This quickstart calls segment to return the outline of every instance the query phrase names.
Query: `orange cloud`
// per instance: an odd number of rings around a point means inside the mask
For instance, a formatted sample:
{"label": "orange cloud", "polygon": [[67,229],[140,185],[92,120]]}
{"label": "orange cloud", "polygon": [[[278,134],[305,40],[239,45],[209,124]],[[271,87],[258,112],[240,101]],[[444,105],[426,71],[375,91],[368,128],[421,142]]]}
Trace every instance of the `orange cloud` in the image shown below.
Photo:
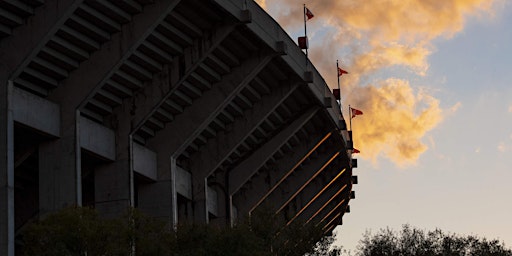
{"label": "orange cloud", "polygon": [[423,152],[427,149],[427,145],[421,142],[422,137],[442,120],[442,112],[438,100],[422,91],[414,92],[408,81],[397,79],[388,79],[381,82],[376,86],[355,87],[350,97],[354,107],[363,110],[364,116],[353,118],[354,142],[364,156],[375,160],[381,154],[390,159],[401,167],[414,163]]}
{"label": "orange cloud", "polygon": [[[460,103],[443,112],[439,105],[439,101],[430,92],[410,84],[408,80],[393,78],[384,79],[374,77],[385,69],[393,67],[401,67],[423,77],[428,71],[428,57],[433,51],[432,40],[438,38],[449,38],[463,29],[466,17],[492,12],[493,5],[500,0],[362,0],[328,0],[318,1],[306,0],[306,5],[316,16],[307,23],[310,40],[310,58],[329,84],[334,88],[337,83],[334,67],[337,54],[342,58],[341,66],[351,73],[342,77],[342,96],[345,107],[348,103],[364,111],[364,116],[354,119],[354,142],[361,151],[361,157],[373,159],[383,156],[390,159],[399,166],[413,164],[428,147],[422,140],[426,133],[437,126],[443,119],[442,113],[455,113]],[[260,5],[277,15],[278,22],[288,30],[302,35],[302,4],[292,0],[259,0]]]}

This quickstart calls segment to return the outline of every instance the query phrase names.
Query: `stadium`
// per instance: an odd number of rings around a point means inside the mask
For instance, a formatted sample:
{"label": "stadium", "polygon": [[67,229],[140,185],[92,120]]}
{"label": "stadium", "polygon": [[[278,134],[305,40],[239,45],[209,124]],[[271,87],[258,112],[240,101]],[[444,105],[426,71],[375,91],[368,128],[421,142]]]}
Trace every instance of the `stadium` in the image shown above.
{"label": "stadium", "polygon": [[357,183],[357,177],[352,175],[352,169],[357,167],[357,161],[351,157],[352,141],[337,100],[322,77],[297,44],[270,16],[253,1],[227,0],[127,0],[123,1],[11,0],[0,3],[0,255],[14,256],[17,236],[30,221],[70,205],[91,206],[104,216],[115,216],[129,207],[136,207],[148,215],[168,221],[175,225],[183,221],[232,225],[263,205],[272,205],[287,224],[299,219],[323,225],[326,234],[342,223],[342,217],[349,209],[349,201],[355,197],[351,186]]}

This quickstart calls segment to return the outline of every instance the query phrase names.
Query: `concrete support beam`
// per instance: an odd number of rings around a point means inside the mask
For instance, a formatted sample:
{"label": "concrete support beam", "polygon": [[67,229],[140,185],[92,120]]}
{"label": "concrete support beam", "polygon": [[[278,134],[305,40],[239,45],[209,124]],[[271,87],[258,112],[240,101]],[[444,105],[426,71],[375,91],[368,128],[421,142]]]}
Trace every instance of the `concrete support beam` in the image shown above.
{"label": "concrete support beam", "polygon": [[321,208],[316,211],[311,217],[309,217],[306,223],[312,222],[318,224],[322,222],[332,214],[336,211],[341,211],[343,205],[348,205],[348,191],[347,187],[342,187],[343,189],[338,193],[337,193],[332,197],[327,202],[323,204]]}
{"label": "concrete support beam", "polygon": [[334,183],[341,184],[340,180],[342,176],[346,171],[346,169],[343,169],[338,172],[338,174],[331,179],[328,183],[323,186],[309,186],[304,189],[304,193],[301,193],[301,196],[300,200],[302,203],[297,211],[293,217],[288,221],[287,225],[294,221],[297,218],[309,207],[315,207],[319,208],[321,206],[317,206],[314,204],[319,204],[319,197],[324,196],[325,199],[324,193],[327,194],[326,191],[329,190],[332,192],[330,194],[335,190],[334,188],[339,187]]}
{"label": "concrete support beam", "polygon": [[37,130],[43,133],[56,137],[60,136],[60,110],[59,105],[32,94],[16,87],[13,90],[13,113],[14,121]]}
{"label": "concrete support beam", "polygon": [[138,173],[148,179],[155,181],[157,180],[157,154],[149,149],[137,143],[132,143],[133,153],[133,171]]}
{"label": "concrete support beam", "polygon": [[[304,53],[297,47],[295,42],[289,37],[284,29],[274,22],[256,2],[243,2],[236,0],[216,0],[214,1],[223,6],[227,11],[237,18],[243,10],[248,10],[252,15],[251,23],[246,25],[248,29],[252,31],[256,35],[267,45],[277,50],[275,42],[282,41],[284,45],[287,45],[287,55],[282,58],[296,74],[302,77],[305,72],[309,71],[307,66],[313,66],[309,59],[307,65],[304,61]],[[331,102],[335,103],[336,101],[329,88],[317,70],[311,72],[312,78],[312,82],[309,86],[311,93],[314,94],[316,99],[322,104],[325,97],[331,97]],[[332,117],[336,120],[342,119],[341,111],[337,108],[331,108],[327,110]]]}
{"label": "concrete support beam", "polygon": [[231,197],[267,162],[269,158],[273,155],[296,133],[316,114],[319,109],[315,107],[308,110],[291,123],[270,140],[255,151],[246,159],[237,166],[230,170],[229,192]]}
{"label": "concrete support beam", "polygon": [[81,116],[79,120],[80,124],[80,144],[81,148],[86,150],[101,157],[109,160],[114,161],[116,156],[116,149],[115,132],[108,128],[95,122]]}
{"label": "concrete support beam", "polygon": [[56,0],[52,1],[45,1],[44,7],[34,9],[34,14],[29,18],[30,22],[28,22],[22,26],[15,28],[11,36],[4,38],[0,41],[0,49],[17,49],[12,51],[2,51],[2,60],[0,63],[0,84],[5,85],[9,77],[17,76],[16,72],[20,72],[46,43],[49,39],[77,8],[79,4],[83,2],[82,0],[76,0],[72,1],[66,0]]}
{"label": "concrete support beam", "polygon": [[217,134],[217,136],[212,142],[207,144],[205,149],[193,156],[194,161],[192,161],[191,169],[199,175],[206,177],[210,176],[243,141],[273,112],[289,97],[291,96],[298,87],[298,84],[292,85],[284,85],[273,91],[271,95],[263,98],[253,106],[253,108],[245,113],[245,118],[236,120],[233,124],[229,132]]}
{"label": "concrete support beam", "polygon": [[[166,1],[160,0],[144,7],[144,12],[134,16],[131,22],[122,26],[121,32],[113,34],[110,41],[106,42],[100,49],[92,54],[88,60],[80,64],[80,68],[71,73],[69,77],[61,82],[59,86],[50,93],[49,99],[60,103],[62,109],[69,111],[82,108],[95,93],[103,83],[107,79],[127,60],[132,53],[179,2],[178,0],[172,1]],[[131,125],[130,115],[126,116],[119,115],[116,135],[115,162],[101,166],[95,170],[95,184],[96,208],[105,215],[119,214],[127,207],[133,204],[133,175],[131,171],[130,140]],[[61,113],[63,117],[70,113]],[[80,173],[79,166],[77,172]],[[70,183],[65,181],[62,183]]]}
{"label": "concrete support beam", "polygon": [[[283,189],[284,195],[280,195],[274,194],[272,202],[278,207],[276,213],[282,211],[286,206],[289,203],[310,183],[319,175],[337,158],[340,153],[338,152],[330,153],[332,152],[327,152],[322,154],[309,165],[303,167],[303,171],[294,176],[292,181],[291,179],[287,187]],[[291,195],[289,195],[290,190],[295,192]]]}
{"label": "concrete support beam", "polygon": [[14,245],[15,235],[14,224],[15,220],[14,215],[14,133],[12,102],[13,87],[11,82],[7,83],[0,83],[0,255],[14,256]]}
{"label": "concrete support beam", "polygon": [[[221,82],[213,85],[211,89],[207,91],[180,115],[176,116],[175,120],[169,124],[153,138],[147,143],[162,156],[178,156],[202,131],[229,103],[232,99],[238,95],[259,72],[270,62],[273,57],[272,55],[265,55],[263,56],[256,56],[242,63],[240,67],[235,68],[231,73],[226,75]],[[205,184],[193,184],[194,188],[201,190],[204,196],[206,187]],[[206,206],[200,206],[205,209],[203,217],[198,217],[199,220],[207,221]],[[193,174],[200,183],[204,182],[203,176],[197,176],[194,172]],[[206,198],[196,198],[193,200],[199,200],[206,204]],[[195,210],[195,213],[199,214],[204,212]],[[194,195],[199,194],[194,191]],[[160,143],[164,141],[167,143]]]}
{"label": "concrete support beam", "polygon": [[[184,51],[183,56],[180,57],[183,63],[173,62],[167,73],[167,83],[163,86],[156,84],[157,86],[146,94],[147,89],[145,87],[143,96],[148,98],[146,103],[152,108],[147,111],[137,111],[134,116],[134,131],[132,134],[142,127],[144,123],[148,120],[169,97],[178,90],[179,86],[183,84],[202,64],[208,57],[233,31],[236,26],[232,24],[217,27],[203,38],[204,42],[200,42],[193,48]],[[185,149],[188,144],[184,145],[179,145],[171,152],[177,156]],[[208,95],[204,94],[201,98],[208,96],[217,96],[218,92]],[[237,76],[228,73],[227,78],[232,79]],[[167,126],[161,133],[165,133],[165,130],[170,130]],[[224,97],[225,92],[223,90],[220,94]],[[194,130],[193,134],[201,132]],[[212,88],[218,87],[214,84]],[[244,66],[239,69],[244,70]],[[217,84],[222,84],[222,80],[221,82]]]}
{"label": "concrete support beam", "polygon": [[309,221],[314,218],[319,214],[334,200],[339,197],[342,193],[346,193],[346,190],[348,190],[348,185],[341,182],[337,182],[334,186],[332,186],[321,195],[310,205],[304,209],[302,213],[302,218]]}
{"label": "concrete support beam", "polygon": [[193,199],[192,190],[192,174],[189,172],[178,166],[176,169],[176,192],[180,194],[186,198],[191,200]]}
{"label": "concrete support beam", "polygon": [[131,22],[122,26],[121,32],[113,34],[110,41],[106,42],[100,49],[92,54],[88,60],[80,64],[80,68],[71,73],[69,77],[61,82],[59,86],[51,92],[50,99],[61,99],[68,96],[67,101],[74,102],[76,108],[77,103],[81,103],[81,106],[85,105],[88,99],[93,97],[95,93],[103,83],[107,79],[124,63],[154,29],[180,1],[178,0],[171,1],[157,0],[152,4],[145,6],[143,12],[133,17]]}
{"label": "concrete support beam", "polygon": [[[189,107],[185,109],[183,113],[179,115],[161,131],[147,143],[155,147],[160,147],[169,155],[179,156],[186,148],[217,116],[252,80],[272,59],[273,55],[265,55],[263,56],[255,56],[241,64],[241,66],[236,68],[230,73],[223,77],[222,81],[213,85],[211,89],[207,91]],[[162,141],[166,141],[165,145],[160,145]]]}
{"label": "concrete support beam", "polygon": [[[327,140],[328,140],[333,133],[329,132],[325,134],[316,134],[309,140],[302,143],[295,148],[293,152],[284,157],[282,161],[278,162],[273,171],[267,175],[263,174],[252,179],[253,186],[257,189],[251,189],[239,196],[236,193],[233,198],[235,205],[239,208],[241,212],[245,212],[250,213],[257,207],[276,189],[313,153]],[[267,181],[267,176],[270,179]]]}
{"label": "concrete support beam", "polygon": [[316,223],[318,224],[315,225],[327,225],[327,222],[339,213],[342,215],[344,214],[344,208],[345,210],[348,206],[348,201],[350,200],[342,198],[334,207],[332,207],[322,218],[321,214],[316,216],[322,219]]}

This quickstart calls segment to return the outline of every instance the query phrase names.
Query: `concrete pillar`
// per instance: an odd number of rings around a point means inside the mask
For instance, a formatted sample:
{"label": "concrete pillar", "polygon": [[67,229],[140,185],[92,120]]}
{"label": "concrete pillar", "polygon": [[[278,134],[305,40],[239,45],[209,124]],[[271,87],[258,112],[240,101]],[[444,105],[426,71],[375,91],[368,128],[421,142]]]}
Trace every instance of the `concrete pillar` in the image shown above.
{"label": "concrete pillar", "polygon": [[42,142],[39,146],[39,175],[40,179],[39,198],[40,214],[43,215],[49,212],[55,211],[67,206],[76,205],[81,205],[81,188],[80,157],[79,142],[77,138],[77,115],[75,111],[75,104],[68,102],[61,102],[61,108],[60,138],[54,140]]}
{"label": "concrete pillar", "polygon": [[7,83],[0,83],[0,255],[14,256],[14,241],[15,237],[14,226],[14,148],[13,120],[12,109],[10,100],[12,93],[12,82]]}

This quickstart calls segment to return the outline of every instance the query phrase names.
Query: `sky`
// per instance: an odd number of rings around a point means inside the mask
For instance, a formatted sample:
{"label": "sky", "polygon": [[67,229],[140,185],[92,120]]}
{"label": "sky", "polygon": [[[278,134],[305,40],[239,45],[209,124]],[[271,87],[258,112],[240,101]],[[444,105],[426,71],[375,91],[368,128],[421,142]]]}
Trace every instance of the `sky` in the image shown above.
{"label": "sky", "polygon": [[404,223],[428,230],[439,228],[447,232],[500,239],[512,249],[512,0],[364,0],[258,0],[259,4],[294,38],[303,35],[302,4],[305,3],[315,16],[308,21],[309,57],[332,89],[337,86],[335,68],[337,58],[341,67],[350,73],[341,78],[341,91],[344,116],[348,118],[348,105],[361,110],[365,113],[353,119],[354,147],[361,151],[354,174],[358,176],[359,184],[354,186],[356,199],[351,201],[351,212],[344,216],[342,225],[336,229],[337,243],[347,249],[353,250],[366,230],[375,231],[388,227],[399,230]]}

